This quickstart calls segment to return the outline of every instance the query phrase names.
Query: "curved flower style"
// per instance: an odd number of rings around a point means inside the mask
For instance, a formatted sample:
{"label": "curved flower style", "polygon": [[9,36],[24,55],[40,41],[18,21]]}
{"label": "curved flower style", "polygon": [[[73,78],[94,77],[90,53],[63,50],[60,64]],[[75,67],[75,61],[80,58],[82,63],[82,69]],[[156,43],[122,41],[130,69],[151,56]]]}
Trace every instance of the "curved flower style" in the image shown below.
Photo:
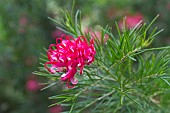
{"label": "curved flower style", "polygon": [[[51,44],[47,52],[48,59],[49,61],[44,64],[44,65],[48,71],[54,74],[54,73],[59,72],[67,72],[61,75],[61,80],[63,81],[67,81],[67,87],[70,88],[74,87],[78,82],[79,81],[75,78],[74,77],[77,71],[77,68],[80,68],[80,72],[78,73],[82,74],[84,66],[87,64],[87,65],[91,64],[94,60],[94,57],[96,53],[94,46],[94,44],[93,39],[90,40],[90,44],[89,45],[85,37],[81,36],[76,39],[70,36],[62,36],[61,38],[57,38],[56,40],[56,44]],[[71,83],[73,85],[70,85],[70,81]]]}

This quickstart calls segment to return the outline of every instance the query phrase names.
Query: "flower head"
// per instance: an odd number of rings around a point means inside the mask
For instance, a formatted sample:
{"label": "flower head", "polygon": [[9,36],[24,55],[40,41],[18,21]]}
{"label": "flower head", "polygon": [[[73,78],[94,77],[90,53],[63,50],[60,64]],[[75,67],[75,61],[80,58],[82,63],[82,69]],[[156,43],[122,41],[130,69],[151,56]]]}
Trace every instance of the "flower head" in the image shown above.
{"label": "flower head", "polygon": [[31,78],[33,79],[28,79],[26,83],[26,89],[31,92],[35,92],[39,90],[41,88],[38,82],[35,78]]}
{"label": "flower head", "polygon": [[61,113],[62,111],[62,107],[60,105],[56,105],[54,106],[49,108],[49,112],[52,113]]}
{"label": "flower head", "polygon": [[25,16],[21,16],[19,20],[19,25],[22,26],[26,26],[28,22],[27,17]]}
{"label": "flower head", "polygon": [[[92,37],[95,41],[99,41],[100,44],[102,44],[102,32],[96,31],[95,32],[91,31],[90,33]],[[109,35],[107,34],[104,35],[103,43],[105,44],[107,41],[109,37]],[[96,40],[96,38],[97,38],[97,39]]]}
{"label": "flower head", "polygon": [[[140,14],[130,15],[126,16],[125,21],[126,27],[129,29],[133,28],[141,21],[143,21],[143,15],[139,13]],[[123,26],[123,22],[121,20],[119,23],[119,26],[122,30]]]}
{"label": "flower head", "polygon": [[[106,43],[109,37],[109,35],[108,34],[104,34],[104,38],[102,39],[102,31],[97,30],[95,31],[91,30],[93,29],[87,28],[85,29],[85,33],[89,34],[88,33],[90,34],[92,39],[94,39],[94,41],[95,43],[104,44]],[[101,41],[103,40],[103,42]]]}
{"label": "flower head", "polygon": [[62,36],[64,34],[61,30],[57,29],[55,30],[51,33],[51,37],[54,39],[56,39],[58,37]]}
{"label": "flower head", "polygon": [[[78,82],[78,80],[74,77],[77,71],[77,68],[81,69],[79,73],[82,74],[84,66],[87,64],[87,65],[91,64],[94,60],[94,58],[96,51],[95,51],[93,39],[90,40],[90,44],[89,45],[85,37],[81,36],[76,39],[70,36],[62,36],[61,38],[57,38],[56,40],[56,44],[51,44],[47,52],[48,59],[49,61],[45,63],[45,66],[48,71],[54,74],[54,73],[59,72],[66,72],[60,76],[62,81],[67,81],[67,84],[68,88],[74,87]],[[72,85],[71,87],[70,85],[70,81]],[[61,43],[58,43],[59,42]]]}

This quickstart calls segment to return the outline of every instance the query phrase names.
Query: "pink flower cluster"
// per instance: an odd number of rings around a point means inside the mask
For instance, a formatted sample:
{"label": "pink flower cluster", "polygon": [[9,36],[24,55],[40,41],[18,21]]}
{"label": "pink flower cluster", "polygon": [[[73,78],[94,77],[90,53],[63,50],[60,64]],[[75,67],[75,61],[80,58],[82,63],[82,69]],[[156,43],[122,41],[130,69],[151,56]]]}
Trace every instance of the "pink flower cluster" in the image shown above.
{"label": "pink flower cluster", "polygon": [[[97,43],[102,44],[102,32],[100,31],[94,31],[90,28],[86,28],[84,32],[88,34],[89,33],[90,34],[92,39],[94,39],[94,42]],[[107,41],[109,37],[109,35],[107,34],[104,35],[103,43],[105,44]]]}
{"label": "pink flower cluster", "polygon": [[29,78],[26,83],[26,89],[30,92],[35,92],[39,90],[40,90],[41,86],[39,84],[37,79],[35,75],[31,75],[30,77],[29,75]]}
{"label": "pink flower cluster", "polygon": [[59,105],[55,105],[57,106],[50,107],[49,110],[50,113],[61,113],[62,111],[62,107]]}
{"label": "pink flower cluster", "polygon": [[[102,44],[102,33],[98,31],[94,32],[90,32],[90,33],[92,37],[95,41],[99,41],[100,44]],[[103,43],[105,44],[107,41],[109,37],[109,35],[105,34],[104,36]],[[99,39],[96,39],[97,38]]]}
{"label": "pink flower cluster", "polygon": [[64,34],[61,30],[57,29],[55,30],[51,33],[51,37],[54,39],[56,39],[58,37],[62,36]]}
{"label": "pink flower cluster", "polygon": [[[47,52],[48,59],[49,61],[44,64],[44,65],[48,71],[54,74],[54,73],[59,72],[66,72],[60,76],[62,81],[67,81],[67,87],[70,88],[74,87],[78,82],[79,81],[75,78],[74,77],[77,71],[77,68],[81,69],[79,73],[82,74],[83,69],[86,64],[88,65],[92,63],[94,61],[94,57],[96,53],[94,46],[93,38],[92,40],[91,38],[89,45],[86,38],[82,36],[80,36],[76,39],[72,38],[74,37],[68,36],[66,35],[56,39],[56,44],[51,44]],[[73,85],[70,85],[70,81],[71,83]]]}
{"label": "pink flower cluster", "polygon": [[18,27],[18,33],[25,33],[26,32],[26,28],[28,23],[28,19],[27,16],[23,15],[19,18],[19,27],[18,25],[19,29]]}
{"label": "pink flower cluster", "polygon": [[41,88],[40,87],[37,81],[35,80],[29,80],[28,82],[27,80],[26,86],[27,90],[33,92],[37,91]]}
{"label": "pink flower cluster", "polygon": [[[126,16],[125,21],[126,27],[129,29],[133,28],[141,21],[143,21],[143,15],[139,13],[138,14],[132,15],[130,15]],[[122,30],[123,26],[123,21],[120,21],[119,24],[119,26]]]}

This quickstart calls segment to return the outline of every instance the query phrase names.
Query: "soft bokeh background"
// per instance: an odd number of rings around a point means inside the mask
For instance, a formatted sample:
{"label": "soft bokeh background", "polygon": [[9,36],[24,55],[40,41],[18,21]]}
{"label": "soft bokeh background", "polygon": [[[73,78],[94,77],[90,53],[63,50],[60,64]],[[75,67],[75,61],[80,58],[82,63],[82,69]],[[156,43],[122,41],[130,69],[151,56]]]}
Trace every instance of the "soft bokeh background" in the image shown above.
{"label": "soft bokeh background", "polygon": [[[60,106],[55,106],[49,109],[48,106],[53,102],[47,98],[60,92],[60,86],[54,86],[44,91],[39,90],[46,85],[39,85],[39,83],[43,82],[47,79],[33,75],[32,72],[38,69],[38,59],[41,52],[44,52],[43,47],[47,48],[50,43],[54,43],[56,38],[62,34],[62,32],[56,29],[54,23],[50,21],[47,17],[58,18],[63,17],[60,13],[62,8],[66,8],[70,11],[72,4],[72,0],[0,0],[0,113],[58,113],[64,109]],[[158,26],[158,29],[164,29],[164,31],[157,37],[152,46],[161,46],[170,45],[170,0],[76,0],[75,6],[75,10],[79,8],[82,12],[82,23],[85,29],[91,27],[97,30],[97,25],[105,26],[108,25],[113,27],[113,33],[115,29],[114,21],[121,23],[123,16],[129,16],[133,19],[138,15],[142,16],[145,22],[150,22],[158,13],[160,16],[155,23],[154,26]],[[162,106],[166,108],[170,107],[170,90],[158,99]]]}

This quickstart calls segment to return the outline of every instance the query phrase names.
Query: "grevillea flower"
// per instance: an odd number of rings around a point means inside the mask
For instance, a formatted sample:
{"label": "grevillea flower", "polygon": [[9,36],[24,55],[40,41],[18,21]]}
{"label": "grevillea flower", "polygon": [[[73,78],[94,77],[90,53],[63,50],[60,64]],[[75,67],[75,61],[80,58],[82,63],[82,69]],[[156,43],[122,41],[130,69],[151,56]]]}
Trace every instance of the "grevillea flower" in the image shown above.
{"label": "grevillea flower", "polygon": [[167,9],[170,10],[170,1],[167,5]]}
{"label": "grevillea flower", "polygon": [[[132,15],[130,15],[126,16],[125,21],[126,27],[129,29],[133,28],[141,21],[143,21],[143,15],[139,13],[138,14]],[[118,23],[120,28],[122,29],[123,27],[123,21],[119,21],[119,23]]]}
{"label": "grevillea flower", "polygon": [[28,22],[27,17],[25,16],[21,16],[19,20],[19,25],[22,26],[26,26]]}
{"label": "grevillea flower", "polygon": [[40,88],[40,87],[37,81],[35,80],[28,80],[26,84],[26,87],[28,91],[34,92],[39,90]]}
{"label": "grevillea flower", "polygon": [[93,31],[92,29],[86,28],[85,31],[85,33],[89,34],[88,33],[91,35],[92,39],[94,39],[95,44],[96,43],[103,44],[105,44],[107,41],[109,37],[109,35],[108,34],[104,34],[104,36],[103,43],[102,42],[102,31]]}
{"label": "grevillea flower", "polygon": [[[101,45],[102,43],[102,33],[98,31],[93,32],[91,31],[90,33],[92,37],[95,41],[98,41]],[[109,37],[109,35],[107,34],[104,35],[103,43],[105,44],[107,41]],[[97,39],[96,40],[96,38],[97,38]]]}
{"label": "grevillea flower", "polygon": [[54,106],[49,108],[49,112],[52,113],[61,113],[62,111],[62,107],[60,105],[56,105]]}
{"label": "grevillea flower", "polygon": [[[85,37],[81,36],[76,39],[70,36],[62,36],[61,38],[57,38],[56,40],[56,44],[51,44],[47,52],[48,59],[49,61],[45,63],[45,66],[47,70],[53,74],[57,73],[58,72],[66,72],[60,76],[62,81],[67,81],[67,87],[70,88],[74,87],[78,82],[78,80],[74,77],[76,73],[78,68],[80,69],[79,73],[82,74],[84,66],[87,64],[87,65],[91,64],[94,60],[94,58],[96,51],[95,51],[93,39],[91,39],[89,45]],[[73,85],[70,85],[70,81],[71,83]]]}
{"label": "grevillea flower", "polygon": [[54,39],[56,39],[58,37],[62,36],[64,34],[61,30],[57,29],[55,30],[51,33],[51,37]]}

